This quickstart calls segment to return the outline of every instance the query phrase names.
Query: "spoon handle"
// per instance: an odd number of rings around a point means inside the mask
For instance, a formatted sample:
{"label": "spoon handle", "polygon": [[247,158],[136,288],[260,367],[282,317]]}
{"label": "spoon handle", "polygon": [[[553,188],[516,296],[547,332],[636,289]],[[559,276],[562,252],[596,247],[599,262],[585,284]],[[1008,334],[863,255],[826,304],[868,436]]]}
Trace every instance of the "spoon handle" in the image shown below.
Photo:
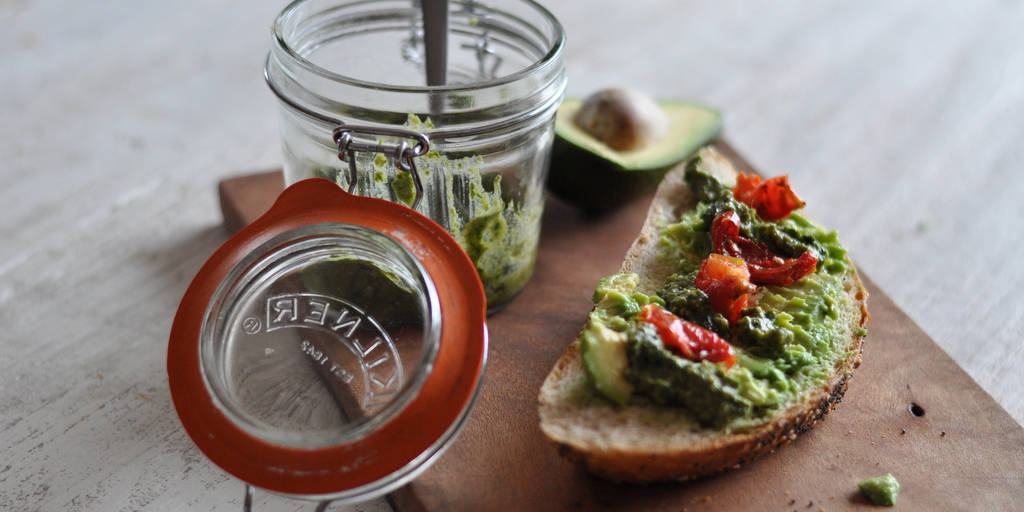
{"label": "spoon handle", "polygon": [[448,0],[421,0],[424,23],[424,42],[426,54],[425,58],[427,82],[428,86],[446,85],[447,58],[448,16]]}

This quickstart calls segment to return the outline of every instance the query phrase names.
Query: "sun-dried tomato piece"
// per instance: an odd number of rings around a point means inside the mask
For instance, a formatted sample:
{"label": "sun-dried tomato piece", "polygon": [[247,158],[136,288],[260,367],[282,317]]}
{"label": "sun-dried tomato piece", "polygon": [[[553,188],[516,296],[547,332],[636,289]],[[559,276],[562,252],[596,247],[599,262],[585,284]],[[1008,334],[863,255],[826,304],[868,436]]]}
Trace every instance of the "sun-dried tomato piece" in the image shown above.
{"label": "sun-dried tomato piece", "polygon": [[799,258],[787,260],[779,266],[769,267],[748,266],[752,282],[764,285],[771,284],[783,286],[787,286],[816,271],[817,259],[810,251],[805,251]]}
{"label": "sun-dried tomato piece", "polygon": [[714,252],[743,260],[748,269],[750,282],[760,285],[775,285],[788,286],[816,270],[817,258],[807,250],[799,258],[791,259],[782,257],[764,244],[747,239],[740,234],[740,217],[734,210],[720,213],[713,221],[711,230]]}
{"label": "sun-dried tomato piece", "polygon": [[740,172],[737,176],[736,185],[732,190],[734,196],[737,200],[746,204],[749,206],[755,195],[756,191],[763,180],[759,175]]}
{"label": "sun-dried tomato piece", "polygon": [[806,203],[800,199],[791,188],[788,179],[788,175],[762,180],[760,176],[740,173],[737,178],[737,185],[732,191],[736,199],[746,204],[755,210],[760,218],[770,221],[776,221],[788,217],[792,211],[803,207]]}
{"label": "sun-dried tomato piece", "polygon": [[754,263],[763,265],[768,263],[781,264],[785,262],[785,258],[780,256],[765,245],[755,242],[744,237],[740,233],[741,221],[739,215],[734,211],[730,210],[720,214],[713,220],[711,231],[713,243],[713,253],[739,258],[748,264]]}
{"label": "sun-dried tomato piece", "polygon": [[735,324],[739,319],[742,309],[747,306],[748,295],[757,290],[750,280],[750,273],[746,264],[741,259],[718,254],[712,254],[703,261],[694,281],[694,285],[710,297],[713,310],[726,317],[730,324]]}
{"label": "sun-dried tomato piece", "polygon": [[686,359],[697,362],[706,360],[715,363],[724,363],[726,368],[730,367],[736,362],[731,345],[715,333],[677,316],[665,309],[653,304],[643,305],[637,319],[654,325],[666,348],[679,354]]}

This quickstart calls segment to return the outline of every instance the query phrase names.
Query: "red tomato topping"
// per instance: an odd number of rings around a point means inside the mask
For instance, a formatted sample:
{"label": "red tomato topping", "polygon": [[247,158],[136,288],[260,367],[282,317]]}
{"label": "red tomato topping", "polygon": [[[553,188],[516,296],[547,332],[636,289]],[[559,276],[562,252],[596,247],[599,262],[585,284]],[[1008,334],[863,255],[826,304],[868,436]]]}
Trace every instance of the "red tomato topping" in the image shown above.
{"label": "red tomato topping", "polygon": [[817,264],[817,258],[810,252],[804,252],[799,258],[793,259],[783,258],[765,245],[745,238],[740,235],[740,217],[735,211],[728,211],[720,214],[714,219],[711,230],[714,253],[739,258],[746,264],[751,282],[761,285],[772,284],[786,286],[814,272]]}
{"label": "red tomato topping", "polygon": [[791,190],[787,175],[777,177],[762,181],[759,176],[740,173],[737,178],[737,184],[733,191],[735,198],[740,201],[755,209],[760,218],[770,221],[776,221],[788,217],[793,210],[801,208],[806,204]]}
{"label": "red tomato topping", "polygon": [[716,334],[693,323],[680,318],[669,311],[656,305],[649,304],[643,306],[637,318],[641,321],[654,325],[666,347],[678,353],[686,359],[697,362],[706,360],[715,363],[724,363],[727,369],[735,363],[735,359],[731,345],[725,340]]}
{"label": "red tomato topping", "polygon": [[737,176],[736,185],[732,190],[735,198],[739,201],[753,207],[751,202],[756,194],[756,191],[763,180],[759,175],[740,172]]}
{"label": "red tomato topping", "polygon": [[809,252],[805,251],[798,259],[788,259],[781,265],[773,267],[761,267],[753,266],[749,268],[752,281],[762,285],[771,284],[783,286],[788,286],[800,279],[814,272],[817,265],[817,258]]}
{"label": "red tomato topping", "polygon": [[769,265],[779,265],[785,262],[785,258],[781,257],[769,249],[766,245],[757,243],[740,235],[740,217],[735,211],[731,210],[720,214],[713,220],[711,230],[713,245],[713,253],[739,258],[748,264]]}
{"label": "red tomato topping", "polygon": [[750,280],[750,273],[746,264],[741,259],[717,254],[712,254],[703,261],[694,281],[694,285],[710,297],[713,309],[727,318],[730,324],[735,324],[739,319],[742,309],[747,306],[748,295],[757,290]]}

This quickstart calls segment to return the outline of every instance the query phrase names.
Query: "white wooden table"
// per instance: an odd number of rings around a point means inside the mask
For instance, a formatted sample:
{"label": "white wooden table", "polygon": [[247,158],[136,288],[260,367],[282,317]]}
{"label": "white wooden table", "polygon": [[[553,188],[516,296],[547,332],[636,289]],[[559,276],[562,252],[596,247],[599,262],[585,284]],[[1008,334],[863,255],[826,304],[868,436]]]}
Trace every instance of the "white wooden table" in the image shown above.
{"label": "white wooden table", "polygon": [[[184,433],[171,404],[164,367],[167,336],[177,303],[198,267],[225,239],[214,187],[225,176],[275,167],[281,162],[274,99],[262,80],[262,64],[270,43],[270,25],[284,1],[192,0],[179,2],[0,0],[0,510],[241,510],[243,485],[208,462]],[[653,0],[548,0],[548,7],[563,21],[568,35],[569,95],[581,96],[603,86],[630,85],[662,98],[697,100],[724,112],[728,141],[765,174],[789,173],[813,217],[839,231],[858,264],[1019,422],[1024,420],[1024,303],[1019,298],[1024,280],[1024,9],[1021,1],[981,0],[969,2],[916,0],[754,2]],[[255,510],[312,510],[260,493]],[[348,510],[389,510],[383,499]]]}

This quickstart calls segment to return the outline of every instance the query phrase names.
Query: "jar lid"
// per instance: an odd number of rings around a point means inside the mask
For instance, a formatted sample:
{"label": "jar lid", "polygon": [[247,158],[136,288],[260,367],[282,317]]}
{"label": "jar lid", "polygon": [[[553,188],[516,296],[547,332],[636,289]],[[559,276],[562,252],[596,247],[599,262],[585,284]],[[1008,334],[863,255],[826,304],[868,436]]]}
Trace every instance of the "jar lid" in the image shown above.
{"label": "jar lid", "polygon": [[455,438],[474,404],[484,369],[487,349],[486,300],[476,269],[454,239],[442,227],[411,209],[387,201],[350,195],[330,181],[310,178],[286,188],[268,213],[230,238],[203,266],[183,296],[170,333],[168,364],[170,391],[181,422],[197,446],[218,466],[251,485],[282,494],[335,499],[367,499],[390,491],[421,473]]}

